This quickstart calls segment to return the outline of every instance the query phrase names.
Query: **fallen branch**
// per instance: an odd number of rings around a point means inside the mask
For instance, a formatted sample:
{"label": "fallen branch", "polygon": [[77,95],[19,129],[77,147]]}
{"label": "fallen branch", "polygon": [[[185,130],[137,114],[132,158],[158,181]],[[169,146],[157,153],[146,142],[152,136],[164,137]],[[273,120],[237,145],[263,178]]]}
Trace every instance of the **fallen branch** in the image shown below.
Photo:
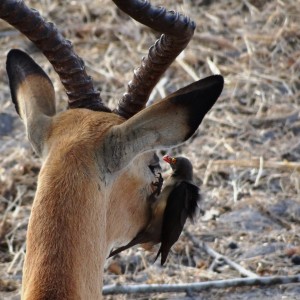
{"label": "fallen branch", "polygon": [[248,277],[254,278],[258,278],[260,277],[256,274],[246,269],[240,265],[231,260],[227,257],[223,255],[220,254],[208,246],[206,243],[199,241],[192,235],[188,232],[184,232],[193,243],[197,246],[196,247],[203,249],[206,253],[212,257],[217,261],[222,261],[224,262],[236,270],[242,275]]}
{"label": "fallen branch", "polygon": [[130,285],[126,286],[120,285],[108,285],[103,287],[103,295],[122,294],[149,293],[168,293],[175,292],[173,293],[186,292],[199,292],[206,289],[215,288],[227,288],[231,287],[252,286],[256,285],[261,286],[267,286],[279,284],[283,284],[296,283],[300,282],[300,275],[296,275],[292,276],[277,276],[269,277],[247,278],[239,278],[223,280],[212,281],[206,282],[188,283],[182,284],[155,284],[149,285],[145,284],[137,285]]}

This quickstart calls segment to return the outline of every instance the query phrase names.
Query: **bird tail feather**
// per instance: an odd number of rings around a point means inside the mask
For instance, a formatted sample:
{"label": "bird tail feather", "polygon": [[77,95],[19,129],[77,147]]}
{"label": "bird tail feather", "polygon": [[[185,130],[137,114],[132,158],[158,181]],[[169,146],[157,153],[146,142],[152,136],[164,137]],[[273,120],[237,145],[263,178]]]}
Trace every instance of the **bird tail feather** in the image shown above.
{"label": "bird tail feather", "polygon": [[162,244],[159,249],[157,254],[153,263],[155,263],[160,254],[161,254],[161,266],[163,266],[166,261],[169,251],[163,251],[162,247],[164,246]]}

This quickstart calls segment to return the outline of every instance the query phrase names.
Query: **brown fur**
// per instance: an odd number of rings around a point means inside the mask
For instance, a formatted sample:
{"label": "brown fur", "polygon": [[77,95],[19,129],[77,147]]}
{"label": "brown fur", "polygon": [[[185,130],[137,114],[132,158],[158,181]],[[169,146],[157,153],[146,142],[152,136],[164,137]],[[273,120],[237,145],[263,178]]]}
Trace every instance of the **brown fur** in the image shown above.
{"label": "brown fur", "polygon": [[[151,190],[152,177],[146,183],[144,178],[129,169],[114,177],[113,182],[104,183],[100,180],[97,165],[95,161],[95,147],[104,134],[113,124],[120,123],[122,119],[114,115],[94,112],[83,109],[63,112],[54,119],[46,140],[47,153],[44,157],[44,163],[39,176],[37,191],[34,202],[28,229],[27,242],[27,254],[24,268],[23,287],[23,299],[100,299],[102,280],[102,276],[104,261],[113,244],[129,239],[136,234],[138,229],[143,227],[148,219],[148,207],[146,199]],[[113,191],[108,198],[106,189]]]}
{"label": "brown fur", "polygon": [[[197,129],[204,115],[216,100],[223,87],[223,80],[220,76],[204,79],[204,89],[200,80],[192,86],[192,94],[181,92],[151,107],[145,109],[127,121],[112,113],[97,112],[85,109],[74,109],[55,115],[55,106],[54,91],[50,80],[33,61],[19,51],[9,54],[11,60],[8,64],[10,85],[16,106],[25,125],[30,142],[43,161],[27,233],[27,247],[23,273],[22,299],[35,300],[47,299],[52,300],[61,299],[101,299],[101,292],[104,263],[107,256],[112,248],[129,242],[148,224],[150,216],[150,204],[147,200],[153,192],[153,183],[156,179],[149,167],[153,157],[153,150],[171,146],[181,143]],[[26,61],[14,60],[14,55]],[[212,86],[207,88],[206,81]],[[17,69],[13,64],[20,64]],[[201,102],[197,101],[199,95]]]}

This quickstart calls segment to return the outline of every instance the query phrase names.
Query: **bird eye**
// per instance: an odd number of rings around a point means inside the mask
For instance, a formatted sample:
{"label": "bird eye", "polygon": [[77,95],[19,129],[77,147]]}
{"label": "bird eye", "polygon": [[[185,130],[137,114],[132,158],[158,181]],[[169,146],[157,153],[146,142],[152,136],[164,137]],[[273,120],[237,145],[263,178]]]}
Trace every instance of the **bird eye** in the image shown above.
{"label": "bird eye", "polygon": [[175,164],[176,162],[176,158],[172,158],[172,164]]}

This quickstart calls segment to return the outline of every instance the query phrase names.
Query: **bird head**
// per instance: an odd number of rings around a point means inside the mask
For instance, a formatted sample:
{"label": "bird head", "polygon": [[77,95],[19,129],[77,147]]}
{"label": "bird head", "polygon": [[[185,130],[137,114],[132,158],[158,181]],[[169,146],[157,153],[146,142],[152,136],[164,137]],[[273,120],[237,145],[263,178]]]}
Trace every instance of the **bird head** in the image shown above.
{"label": "bird head", "polygon": [[172,176],[181,177],[186,180],[192,180],[193,178],[193,167],[189,159],[188,159],[184,157],[173,157],[166,155],[163,158],[163,160],[170,164],[171,168],[172,168],[173,172]]}

